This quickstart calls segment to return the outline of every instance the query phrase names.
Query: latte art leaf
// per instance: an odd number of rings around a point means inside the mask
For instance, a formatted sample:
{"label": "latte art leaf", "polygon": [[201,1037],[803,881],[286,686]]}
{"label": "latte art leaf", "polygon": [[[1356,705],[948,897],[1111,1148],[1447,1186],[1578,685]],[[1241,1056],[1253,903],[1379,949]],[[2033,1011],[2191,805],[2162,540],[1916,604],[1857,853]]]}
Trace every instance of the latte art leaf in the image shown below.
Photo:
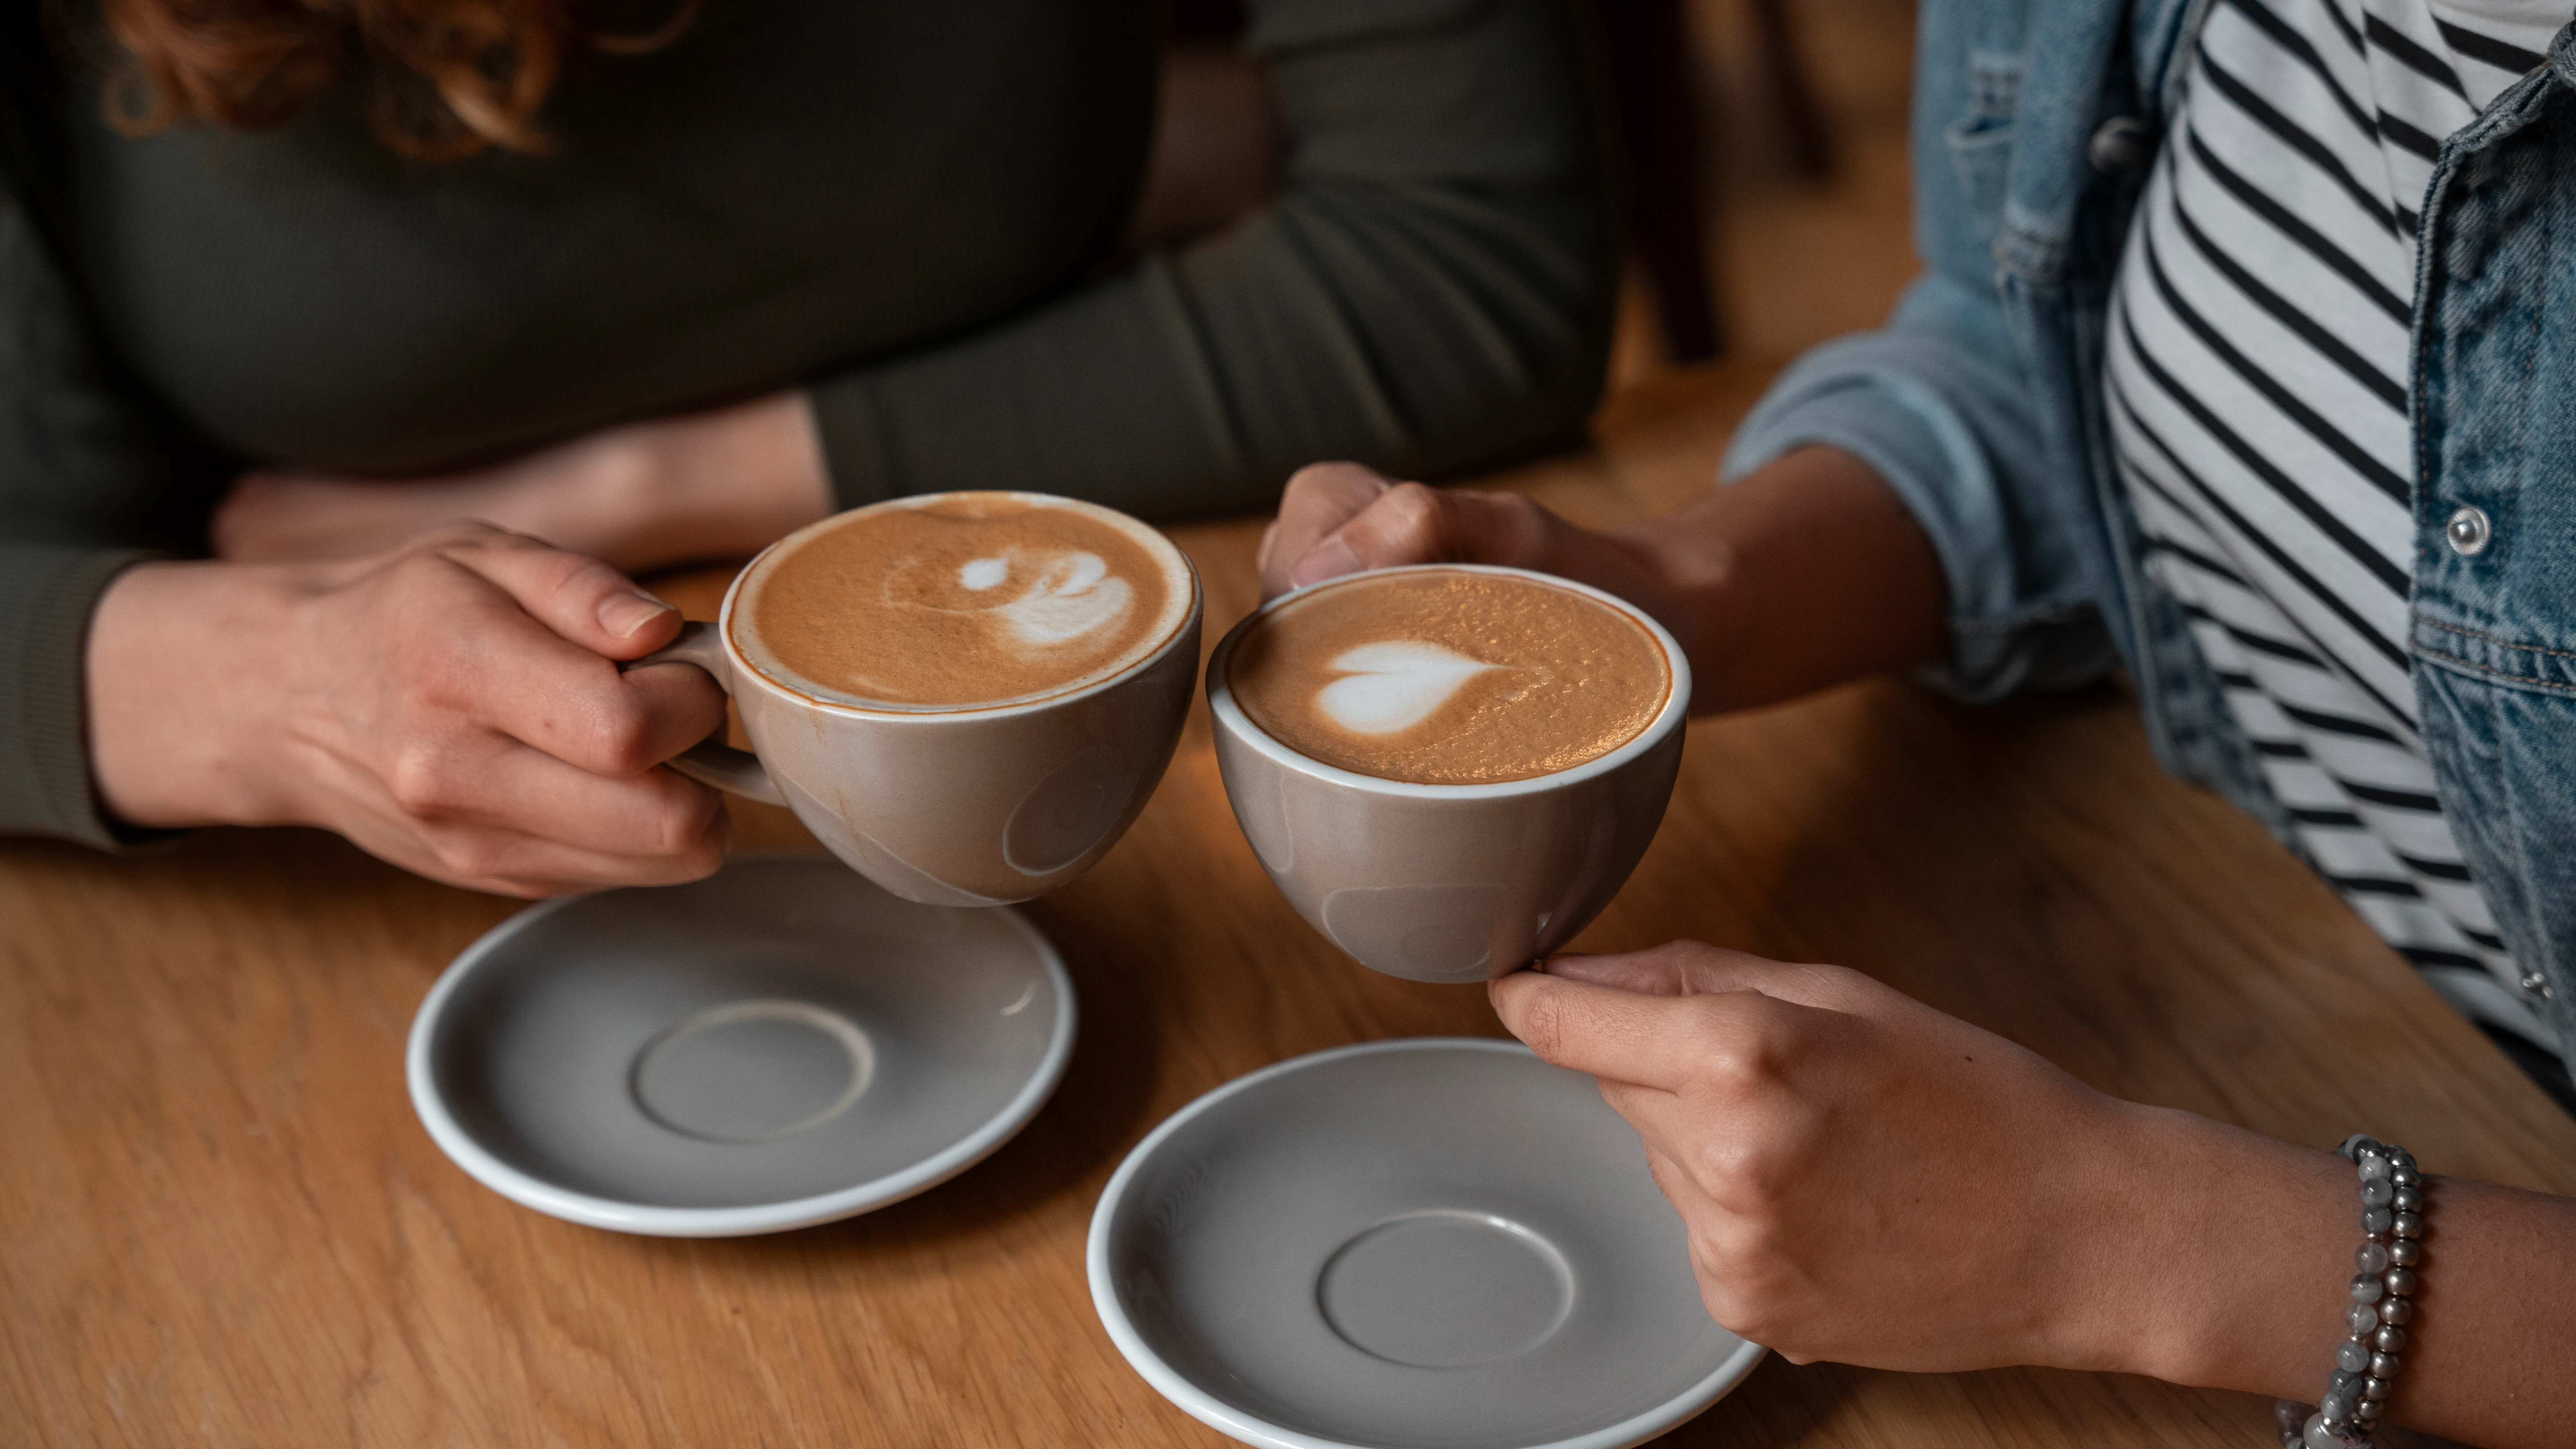
{"label": "latte art leaf", "polygon": [[1077,551],[1050,559],[1032,588],[1000,609],[1021,644],[1044,647],[1067,643],[1117,621],[1127,613],[1134,592],[1126,580],[1108,576],[1105,562],[1096,554]]}
{"label": "latte art leaf", "polygon": [[867,706],[938,709],[1010,704],[1096,681],[1140,661],[1184,622],[1195,599],[1187,562],[1151,529],[1090,505],[1003,492],[967,492],[851,510],[764,556],[739,584],[732,630],[754,670],[812,697]]}
{"label": "latte art leaf", "polygon": [[1112,575],[1106,561],[1097,553],[1080,550],[1049,550],[1014,547],[995,555],[975,557],[953,567],[916,558],[898,565],[888,577],[883,597],[896,607],[995,620],[997,642],[1016,650],[1048,650],[1084,639],[1124,620],[1136,600],[1131,582]]}
{"label": "latte art leaf", "polygon": [[1330,720],[1355,733],[1373,735],[1396,733],[1420,724],[1449,700],[1470,678],[1498,667],[1432,643],[1415,640],[1389,640],[1359,646],[1334,657],[1329,667],[1344,674],[1318,691],[1317,706]]}

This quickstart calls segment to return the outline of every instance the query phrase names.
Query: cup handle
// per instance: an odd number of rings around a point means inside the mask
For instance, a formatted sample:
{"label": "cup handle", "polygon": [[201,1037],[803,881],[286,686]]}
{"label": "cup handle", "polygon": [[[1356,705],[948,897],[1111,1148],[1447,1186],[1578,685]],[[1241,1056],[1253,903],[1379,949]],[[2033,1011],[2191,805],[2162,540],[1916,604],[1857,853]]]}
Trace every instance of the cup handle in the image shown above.
{"label": "cup handle", "polygon": [[[685,777],[761,802],[784,807],[788,803],[756,755],[724,744],[721,725],[716,733],[665,763]],[[652,664],[679,662],[694,665],[708,673],[722,689],[731,695],[731,673],[717,625],[693,621],[685,623],[672,644],[650,655],[618,665],[621,672]]]}

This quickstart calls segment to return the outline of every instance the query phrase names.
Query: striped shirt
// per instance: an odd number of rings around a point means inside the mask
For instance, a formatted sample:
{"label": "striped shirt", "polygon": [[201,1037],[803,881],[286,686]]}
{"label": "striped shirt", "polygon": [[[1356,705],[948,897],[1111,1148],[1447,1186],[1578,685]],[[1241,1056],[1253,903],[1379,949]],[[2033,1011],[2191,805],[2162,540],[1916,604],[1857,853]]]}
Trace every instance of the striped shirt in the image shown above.
{"label": "striped shirt", "polygon": [[2554,1053],[2557,1038],[2539,1014],[2445,819],[2419,729],[2406,648],[2413,466],[2407,380],[2418,218],[2440,143],[2535,66],[2576,0],[2218,0],[2199,35],[2182,106],[2137,209],[2115,287],[2104,384],[2114,450],[2146,544],[2148,573],[2178,600],[2309,860],[2363,919],[2453,1003],[2487,1030]]}

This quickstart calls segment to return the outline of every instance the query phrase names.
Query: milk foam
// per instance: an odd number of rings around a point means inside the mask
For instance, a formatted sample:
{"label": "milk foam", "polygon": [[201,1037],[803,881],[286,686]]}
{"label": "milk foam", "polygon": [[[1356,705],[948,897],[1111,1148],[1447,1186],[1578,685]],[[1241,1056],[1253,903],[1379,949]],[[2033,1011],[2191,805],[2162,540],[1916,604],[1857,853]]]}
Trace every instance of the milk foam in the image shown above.
{"label": "milk foam", "polygon": [[[1032,648],[1046,648],[1072,641],[1122,621],[1131,607],[1134,591],[1126,580],[1108,576],[1106,562],[1094,553],[1079,551],[1038,557],[1029,590],[999,608],[1019,643]],[[1016,550],[1006,562],[1006,578],[1034,555]],[[974,560],[969,569],[991,560]]]}
{"label": "milk foam", "polygon": [[992,556],[977,557],[955,567],[955,582],[969,597],[944,603],[932,598],[906,597],[906,577],[935,564],[916,555],[896,561],[880,594],[886,608],[964,616],[993,615],[1001,626],[989,638],[1027,660],[1056,647],[1078,642],[1123,623],[1135,603],[1135,589],[1127,580],[1111,576],[1107,562],[1093,551],[1014,547]]}
{"label": "milk foam", "polygon": [[1422,640],[1386,640],[1355,647],[1332,659],[1329,667],[1344,674],[1318,691],[1315,705],[1325,716],[1343,728],[1365,736],[1397,733],[1421,723],[1449,701],[1470,678],[1499,667]]}
{"label": "milk foam", "polygon": [[992,607],[1000,612],[1019,642],[1041,647],[1079,637],[1122,619],[1137,595],[1124,579],[1109,578],[1110,565],[1095,553],[1038,553],[1017,548],[998,558],[972,558],[958,566],[958,587],[980,593],[1003,586],[1015,574],[1037,574],[1025,595]]}
{"label": "milk foam", "polygon": [[1339,769],[1422,784],[1479,784],[1529,779],[1570,769],[1615,750],[1649,727],[1669,701],[1674,678],[1657,638],[1625,610],[1538,577],[1434,567],[1349,576],[1291,594],[1235,638],[1225,665],[1232,695],[1253,724],[1293,752]]}
{"label": "milk foam", "polygon": [[1130,665],[1170,636],[1196,600],[1186,563],[1160,536],[1106,509],[1033,495],[968,492],[912,503],[879,505],[827,523],[766,556],[741,584],[731,627],[746,661],[767,676],[807,693],[871,707],[932,710],[1005,704],[1080,685]]}

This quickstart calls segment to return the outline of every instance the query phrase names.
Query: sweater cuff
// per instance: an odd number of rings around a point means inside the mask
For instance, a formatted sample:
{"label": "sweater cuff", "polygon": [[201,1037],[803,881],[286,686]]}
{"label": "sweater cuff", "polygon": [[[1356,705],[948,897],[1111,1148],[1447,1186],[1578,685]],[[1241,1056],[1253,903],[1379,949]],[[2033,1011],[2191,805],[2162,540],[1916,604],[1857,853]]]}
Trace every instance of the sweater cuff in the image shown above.
{"label": "sweater cuff", "polygon": [[111,850],[161,834],[126,830],[110,821],[100,806],[92,777],[86,717],[85,661],[88,626],[100,595],[122,570],[156,556],[146,551],[0,542],[0,834],[53,836]]}

